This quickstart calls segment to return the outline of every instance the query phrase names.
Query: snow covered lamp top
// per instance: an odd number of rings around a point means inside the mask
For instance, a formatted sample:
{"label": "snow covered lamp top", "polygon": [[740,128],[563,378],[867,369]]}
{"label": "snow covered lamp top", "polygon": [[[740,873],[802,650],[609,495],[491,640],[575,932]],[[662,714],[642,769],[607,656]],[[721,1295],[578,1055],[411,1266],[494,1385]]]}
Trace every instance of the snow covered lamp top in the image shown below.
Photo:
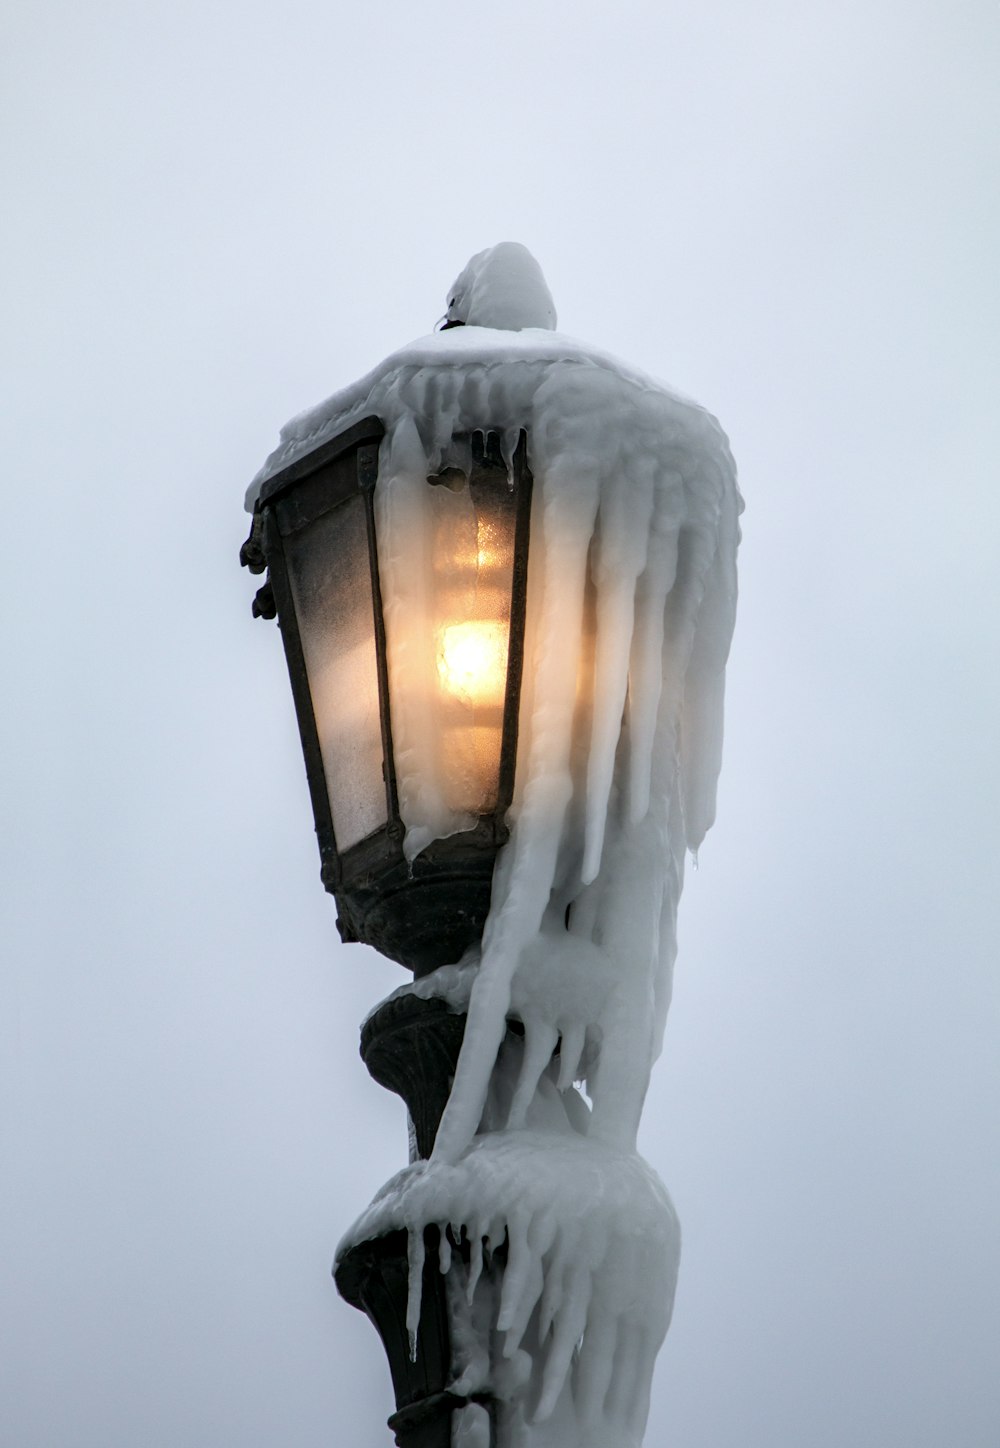
{"label": "snow covered lamp top", "polygon": [[553,300],[539,265],[529,251],[519,243],[505,242],[483,251],[472,258],[450,289],[444,330],[462,324],[517,332],[527,328],[555,329],[557,318]]}
{"label": "snow covered lamp top", "polygon": [[344,937],[364,939],[420,973],[459,958],[487,927],[487,945],[503,938],[505,913],[528,941],[551,911],[566,921],[585,897],[597,930],[618,878],[652,849],[659,877],[681,868],[685,848],[696,849],[712,819],[721,745],[721,688],[734,611],[738,494],[726,437],[705,410],[606,354],[555,332],[556,310],[540,269],[524,246],[506,242],[474,256],[447,294],[447,326],[392,355],[357,383],[290,422],[247,495],[255,522],[242,558],[270,576],[254,607],[280,622],[299,716],[325,881],[337,897]]}

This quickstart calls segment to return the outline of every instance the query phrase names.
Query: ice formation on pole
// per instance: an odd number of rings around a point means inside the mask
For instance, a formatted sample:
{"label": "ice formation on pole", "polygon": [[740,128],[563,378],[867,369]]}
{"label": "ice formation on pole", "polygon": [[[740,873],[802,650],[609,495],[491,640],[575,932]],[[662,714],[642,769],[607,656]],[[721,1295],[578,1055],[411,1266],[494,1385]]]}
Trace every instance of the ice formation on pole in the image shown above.
{"label": "ice formation on pole", "polygon": [[[411,1242],[411,1328],[417,1320],[424,1229],[435,1223],[447,1231],[441,1270],[448,1270],[460,1389],[486,1388],[509,1406],[505,1443],[543,1448],[627,1448],[642,1441],[653,1361],[668,1324],[680,1237],[666,1191],[635,1152],[636,1133],[670,998],[677,908],[687,851],[696,851],[713,819],[721,754],[724,671],[735,616],[739,497],[727,438],[706,410],[604,353],[554,332],[555,310],[540,270],[525,248],[509,242],[474,257],[447,296],[450,328],[405,347],[354,386],[289,424],[256,484],[366,414],[385,423],[375,514],[391,675],[410,666],[396,621],[420,605],[404,557],[427,532],[433,500],[424,480],[441,467],[454,434],[486,428],[499,432],[508,466],[522,429],[527,431],[533,488],[524,673],[510,839],[498,858],[481,950],[406,989],[440,995],[468,1016],[462,1052],[431,1160],[411,1165],[385,1187],[340,1247],[402,1227]],[[469,827],[416,768],[425,720],[394,716],[400,806],[411,858],[432,839]],[[480,1256],[502,1248],[506,1264],[482,1277]],[[455,1435],[477,1444],[474,1416]],[[509,1019],[523,1025],[523,1042],[511,1043]]]}

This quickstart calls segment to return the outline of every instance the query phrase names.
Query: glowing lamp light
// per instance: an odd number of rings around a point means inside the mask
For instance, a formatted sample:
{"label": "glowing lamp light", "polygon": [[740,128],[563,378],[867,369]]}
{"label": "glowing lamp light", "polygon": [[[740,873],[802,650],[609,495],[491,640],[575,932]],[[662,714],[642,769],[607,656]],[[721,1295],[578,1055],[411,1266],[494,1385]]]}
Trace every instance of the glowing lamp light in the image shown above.
{"label": "glowing lamp light", "polygon": [[[285,648],[315,821],[324,886],[336,896],[342,938],[363,941],[420,973],[457,959],[480,934],[488,911],[493,862],[507,834],[505,817],[513,792],[524,631],[531,482],[523,432],[510,469],[501,456],[498,433],[489,428],[455,437],[439,473],[427,478],[420,533],[407,556],[379,560],[378,459],[384,424],[371,416],[266,480],[240,560],[254,572],[269,574],[254,603],[254,614],[278,619]],[[420,809],[429,797],[437,808],[424,820]]]}
{"label": "glowing lamp light", "polygon": [[438,670],[442,689],[449,695],[472,707],[498,709],[502,707],[507,670],[508,646],[507,629],[496,623],[469,621],[446,627],[442,632],[438,655]]}

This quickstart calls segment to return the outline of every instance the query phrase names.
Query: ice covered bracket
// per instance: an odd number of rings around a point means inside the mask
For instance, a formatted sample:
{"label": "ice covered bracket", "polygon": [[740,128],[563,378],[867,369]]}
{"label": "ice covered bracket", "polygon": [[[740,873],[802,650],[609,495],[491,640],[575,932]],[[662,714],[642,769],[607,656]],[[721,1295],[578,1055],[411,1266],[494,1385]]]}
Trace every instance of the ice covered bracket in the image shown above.
{"label": "ice covered bracket", "polygon": [[326,887],[336,895],[344,939],[365,941],[413,970],[415,977],[374,1008],[362,1027],[361,1051],[370,1074],[407,1103],[411,1158],[342,1237],[334,1271],[341,1294],[375,1322],[390,1360],[397,1410],[390,1422],[400,1448],[640,1448],[654,1363],[670,1318],[681,1239],[667,1190],[635,1149],[640,1116],[669,1006],[684,863],[712,826],[721,756],[725,669],[735,616],[740,497],[726,436],[707,410],[608,354],[555,332],[555,308],[539,266],[523,246],[505,242],[473,257],[448,293],[444,327],[389,356],[360,381],[289,422],[246,497],[254,519],[242,562],[267,576],[254,611],[280,622],[298,717]]}

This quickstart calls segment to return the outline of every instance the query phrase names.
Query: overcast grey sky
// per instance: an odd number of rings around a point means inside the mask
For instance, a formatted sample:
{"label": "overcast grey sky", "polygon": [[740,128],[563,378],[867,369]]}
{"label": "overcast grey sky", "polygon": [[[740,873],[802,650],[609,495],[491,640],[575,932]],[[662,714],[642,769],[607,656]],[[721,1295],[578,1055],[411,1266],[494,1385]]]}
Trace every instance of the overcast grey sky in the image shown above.
{"label": "overcast grey sky", "polygon": [[998,816],[998,339],[1000,12],[986,0],[508,4],[496,10],[459,4],[33,3],[9,4],[1,50],[5,560],[3,970],[0,980],[0,1448],[387,1448],[388,1376],[374,1330],[337,1299],[328,1270],[339,1235],[406,1155],[403,1108],[368,1080],[355,1051],[359,1019],[403,974],[362,947],[341,947],[318,876],[305,784],[278,635],[249,616],[253,584],[237,567],[243,491],[283,423],[431,326],[468,255],[503,238],[527,243],[544,267],[565,331],[616,352],[705,402],[729,431],[748,502],[719,819],[682,901],[675,1000],[641,1143],[673,1194],[686,1234],[675,1320],[659,1362],[647,1443],[661,1448],[992,1448],[1000,1439]]}

